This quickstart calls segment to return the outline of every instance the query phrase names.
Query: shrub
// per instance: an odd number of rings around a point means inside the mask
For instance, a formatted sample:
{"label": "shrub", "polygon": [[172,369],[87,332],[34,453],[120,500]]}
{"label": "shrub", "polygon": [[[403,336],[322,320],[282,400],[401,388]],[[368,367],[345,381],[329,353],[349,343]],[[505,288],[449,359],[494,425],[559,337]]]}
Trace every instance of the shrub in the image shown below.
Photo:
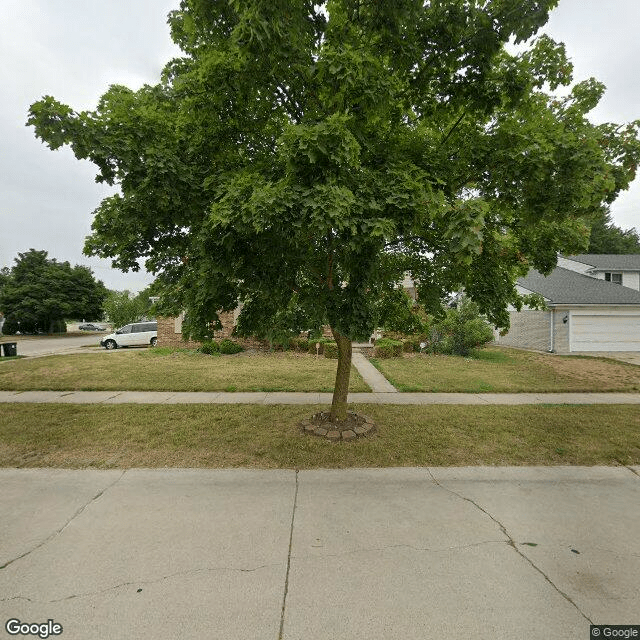
{"label": "shrub", "polygon": [[309,348],[309,339],[301,337],[296,337],[298,338],[293,338],[290,342],[290,347],[296,351],[307,352]]}
{"label": "shrub", "polygon": [[338,359],[338,351],[337,342],[324,342],[324,357],[330,359]]}
{"label": "shrub", "polygon": [[409,339],[407,339],[402,341],[403,349],[404,353],[410,353],[414,351],[415,349],[414,341]]}
{"label": "shrub", "polygon": [[219,346],[220,353],[229,355],[238,353],[244,350],[242,346],[235,342],[229,339],[224,339],[220,341]]}
{"label": "shrub", "polygon": [[3,327],[3,333],[6,335],[15,335],[19,330],[21,334],[52,333],[67,333],[67,328],[66,323],[64,319],[55,320],[51,323],[42,324],[32,318],[23,320],[19,324],[14,316],[8,316]]}
{"label": "shrub", "polygon": [[197,350],[203,353],[209,355],[216,354],[220,352],[220,345],[216,342],[212,340],[203,343]]}
{"label": "shrub", "polygon": [[447,310],[445,317],[434,329],[442,335],[439,340],[434,341],[434,349],[439,353],[443,353],[466,356],[475,348],[481,347],[493,339],[493,332],[491,326],[480,314],[477,305],[469,300],[463,299],[459,304],[457,309],[451,309]]}
{"label": "shrub", "polygon": [[403,344],[401,341],[388,338],[383,338],[375,341],[374,356],[380,358],[389,358],[402,356],[403,350]]}
{"label": "shrub", "polygon": [[66,333],[67,331],[67,325],[65,321],[63,320],[58,320],[54,322],[53,327],[53,332],[56,333]]}

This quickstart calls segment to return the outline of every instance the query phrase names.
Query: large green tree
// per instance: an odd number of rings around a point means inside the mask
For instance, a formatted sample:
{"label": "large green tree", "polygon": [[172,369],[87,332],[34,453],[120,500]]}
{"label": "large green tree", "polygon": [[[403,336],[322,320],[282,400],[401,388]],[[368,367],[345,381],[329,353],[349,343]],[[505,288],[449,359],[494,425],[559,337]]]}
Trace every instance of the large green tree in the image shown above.
{"label": "large green tree", "polygon": [[150,311],[152,304],[150,298],[150,289],[148,288],[135,295],[131,294],[128,290],[122,291],[110,291],[103,305],[103,309],[109,321],[116,327],[120,327],[129,323],[135,322],[141,319]]}
{"label": "large green tree", "polygon": [[[315,324],[329,323],[338,345],[339,356],[332,410],[334,419],[345,418],[352,339],[367,338],[381,319],[379,302],[408,271],[415,277],[422,304],[438,305],[443,293],[463,288],[495,325],[508,325],[507,304],[522,305],[513,283],[532,266],[547,274],[555,266],[557,253],[585,250],[589,231],[583,220],[632,181],[639,153],[636,125],[592,125],[585,116],[601,98],[604,86],[592,79],[575,84],[562,99],[548,92],[572,83],[572,67],[561,44],[535,35],[558,0],[329,0],[321,5],[308,0],[183,0],[169,18],[171,35],[184,54],[167,65],[158,84],[135,90],[111,85],[93,111],[78,112],[48,96],[32,105],[28,122],[53,150],[68,143],[78,158],[91,160],[98,168],[97,180],[120,186],[121,193],[105,199],[97,210],[85,251],[111,259],[119,269],[137,269],[140,257],[156,275],[165,311],[188,311],[183,330],[195,337],[206,334],[217,310],[229,310],[244,301],[238,329],[247,334],[267,325],[294,300]],[[510,53],[505,47],[509,42],[522,45],[521,53]]]}
{"label": "large green tree", "polygon": [[591,225],[588,252],[598,254],[640,254],[640,236],[636,228],[631,228],[624,230],[614,224],[608,211],[603,211],[597,215]]}
{"label": "large green tree", "polygon": [[19,253],[12,268],[3,273],[0,283],[0,309],[4,314],[6,319],[5,332],[15,331],[19,325],[21,332],[33,332],[39,329],[51,333],[63,326],[65,318],[100,318],[102,314],[102,304],[108,292],[101,281],[96,281],[90,269],[82,265],[71,266],[69,262],[59,262],[55,259],[48,258],[47,252],[31,249],[24,253]]}

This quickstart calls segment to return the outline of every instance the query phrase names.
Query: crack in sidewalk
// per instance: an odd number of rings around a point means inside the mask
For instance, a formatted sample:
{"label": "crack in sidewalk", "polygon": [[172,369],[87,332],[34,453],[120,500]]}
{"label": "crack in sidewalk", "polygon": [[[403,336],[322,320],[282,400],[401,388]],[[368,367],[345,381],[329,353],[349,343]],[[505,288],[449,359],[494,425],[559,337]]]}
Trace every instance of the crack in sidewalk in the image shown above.
{"label": "crack in sidewalk", "polygon": [[287,559],[285,581],[279,629],[278,640],[283,640],[286,603],[288,592],[292,545],[293,537],[294,524],[297,505],[297,501],[299,486],[299,470],[296,468],[295,475],[295,488],[290,530],[290,535]]}
{"label": "crack in sidewalk", "polygon": [[0,599],[0,602],[6,602],[14,600],[24,600],[35,603],[42,604],[51,604],[58,603],[73,599],[91,597],[100,595],[130,586],[149,585],[157,584],[174,578],[205,573],[231,572],[250,573],[265,568],[280,566],[282,563],[270,563],[248,568],[228,567],[224,566],[220,567],[208,567],[179,571],[156,578],[144,580],[131,580],[98,590],[69,595],[64,597],[50,600],[39,600],[20,595],[4,599]]}
{"label": "crack in sidewalk", "polygon": [[629,466],[625,465],[625,468],[632,472],[635,475],[639,477],[640,477],[640,472],[639,474],[636,470]]}
{"label": "crack in sidewalk", "polygon": [[62,527],[56,530],[45,539],[30,549],[18,556],[8,561],[0,566],[0,570],[4,569],[15,562],[31,554],[41,548],[60,535],[68,527],[70,523],[83,513],[86,508],[101,497],[107,490],[111,488],[120,481],[126,472],[126,468],[115,480],[101,490],[77,510],[65,523]]}
{"label": "crack in sidewalk", "polygon": [[373,552],[381,552],[387,550],[403,548],[419,552],[436,553],[444,553],[452,551],[458,551],[482,546],[492,544],[505,544],[506,540],[487,540],[479,542],[440,548],[434,548],[418,547],[406,543],[402,543],[380,547],[365,547],[339,553],[323,554],[324,553],[309,554],[297,556],[292,556],[292,558],[301,561],[317,559],[335,558],[362,553]]}
{"label": "crack in sidewalk", "polygon": [[473,500],[441,484],[434,476],[430,468],[426,469],[435,485],[447,492],[471,504],[488,517],[498,526],[507,539],[506,543],[523,559],[536,571],[540,574],[551,587],[577,610],[580,615],[592,625],[595,623],[585,614],[571,597],[554,584],[550,577],[546,574],[527,556],[517,547],[517,543],[509,533],[504,525],[488,511]]}

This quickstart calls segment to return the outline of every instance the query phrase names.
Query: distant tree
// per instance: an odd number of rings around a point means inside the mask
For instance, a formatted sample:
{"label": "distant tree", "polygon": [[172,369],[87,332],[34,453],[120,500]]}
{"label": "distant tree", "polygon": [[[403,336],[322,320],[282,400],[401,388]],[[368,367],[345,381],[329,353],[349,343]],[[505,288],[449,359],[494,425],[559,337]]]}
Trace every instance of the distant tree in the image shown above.
{"label": "distant tree", "polygon": [[0,276],[0,309],[6,316],[5,333],[14,332],[19,325],[21,332],[46,331],[50,333],[66,330],[64,320],[72,318],[83,318],[96,319],[102,316],[102,304],[107,294],[107,290],[101,281],[96,281],[90,269],[85,266],[77,265],[73,267],[67,262],[61,262],[47,257],[47,252],[31,249],[24,253],[19,253],[11,270],[4,270]]}
{"label": "distant tree", "polygon": [[[97,180],[121,187],[98,207],[85,252],[113,259],[114,267],[137,270],[140,257],[158,278],[165,313],[187,311],[183,331],[197,338],[209,334],[220,310],[232,310],[242,299],[241,326],[248,333],[270,325],[294,297],[314,324],[329,324],[338,345],[338,364],[331,414],[336,421],[346,419],[352,340],[365,339],[384,322],[378,302],[409,272],[417,282],[421,304],[438,304],[444,293],[463,289],[496,326],[509,324],[508,305],[523,306],[514,283],[532,266],[548,274],[555,266],[558,253],[585,250],[589,231],[584,219],[631,184],[640,153],[636,125],[592,124],[587,117],[603,95],[605,86],[593,79],[577,82],[561,98],[550,92],[572,84],[572,66],[562,45],[538,33],[558,0],[331,0],[317,2],[294,0],[183,0],[169,18],[171,35],[183,54],[165,67],[158,84],[136,90],[113,84],[100,99],[95,110],[79,112],[47,95],[31,106],[28,122],[52,150],[69,144],[76,156],[97,165]],[[510,41],[524,45],[518,54],[506,49]]]}
{"label": "distant tree", "polygon": [[127,290],[123,291],[110,291],[103,305],[103,309],[109,321],[118,327],[137,321],[143,318],[151,308],[150,294],[148,288],[138,294],[134,295]]}
{"label": "distant tree", "polygon": [[7,267],[2,267],[0,270],[0,292],[1,292],[4,286],[8,281],[11,272],[9,268]]}
{"label": "distant tree", "polygon": [[588,252],[596,254],[640,254],[640,236],[635,228],[625,230],[613,224],[610,212],[604,212],[597,216],[592,224],[591,229]]}
{"label": "distant tree", "polygon": [[[3,289],[5,285],[9,280],[10,274],[10,270],[7,266],[0,269],[0,300],[1,298]],[[6,318],[1,308],[0,309],[0,336],[2,335],[5,322],[6,322]]]}

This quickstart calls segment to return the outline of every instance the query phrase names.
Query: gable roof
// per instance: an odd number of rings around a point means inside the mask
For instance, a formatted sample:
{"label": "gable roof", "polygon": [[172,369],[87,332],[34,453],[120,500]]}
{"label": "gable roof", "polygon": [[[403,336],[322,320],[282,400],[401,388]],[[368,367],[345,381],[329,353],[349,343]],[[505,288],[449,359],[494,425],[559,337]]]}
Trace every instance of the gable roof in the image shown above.
{"label": "gable roof", "polygon": [[640,254],[576,254],[578,255],[564,256],[565,258],[591,266],[596,270],[629,271],[640,271]]}
{"label": "gable roof", "polygon": [[530,291],[544,296],[548,301],[548,305],[567,304],[579,305],[583,304],[590,305],[594,304],[621,305],[631,304],[640,305],[640,292],[633,289],[578,273],[558,266],[549,276],[545,276],[533,269],[523,278],[518,279],[517,284]]}

